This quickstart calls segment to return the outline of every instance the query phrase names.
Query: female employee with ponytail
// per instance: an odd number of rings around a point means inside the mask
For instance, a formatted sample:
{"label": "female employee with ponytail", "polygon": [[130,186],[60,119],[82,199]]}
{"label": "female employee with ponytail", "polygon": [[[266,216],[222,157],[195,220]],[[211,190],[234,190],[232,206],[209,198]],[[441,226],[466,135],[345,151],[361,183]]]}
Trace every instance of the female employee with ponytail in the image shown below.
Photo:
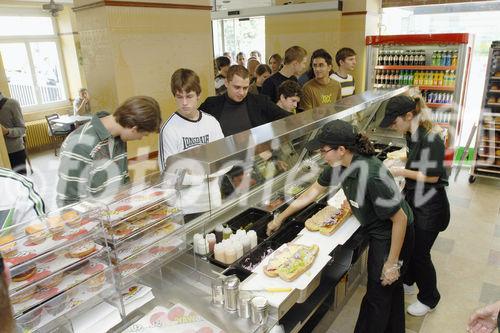
{"label": "female employee with ponytail", "polygon": [[415,241],[415,246],[412,258],[409,264],[407,273],[404,278],[405,285],[411,286],[415,281],[419,290],[417,301],[407,308],[408,313],[415,316],[422,316],[435,308],[441,298],[437,289],[436,272],[432,262],[430,252],[439,232],[445,230],[449,223],[450,217],[450,209],[445,188],[448,184],[448,178],[443,163],[445,151],[444,143],[439,134],[440,127],[434,128],[432,122],[427,118],[423,103],[420,98],[413,98],[401,95],[391,98],[387,105],[385,116],[380,125],[382,127],[390,127],[406,137],[408,151],[406,164],[405,168],[391,168],[391,173],[395,176],[405,177],[406,183],[404,190],[406,200],[410,205],[414,213]]}
{"label": "female employee with ponytail", "polygon": [[406,262],[413,245],[412,213],[407,203],[401,199],[396,185],[390,173],[373,154],[373,147],[366,137],[357,133],[353,126],[344,121],[336,120],[325,125],[315,139],[308,143],[307,150],[320,150],[324,160],[330,165],[323,170],[317,181],[272,222],[268,224],[268,235],[278,229],[286,218],[310,204],[329,187],[341,182],[342,188],[348,200],[344,204],[349,205],[354,215],[359,221],[369,240],[367,292],[363,299],[355,331],[357,333],[381,333],[386,332],[405,333],[403,285],[400,276],[401,265]]}

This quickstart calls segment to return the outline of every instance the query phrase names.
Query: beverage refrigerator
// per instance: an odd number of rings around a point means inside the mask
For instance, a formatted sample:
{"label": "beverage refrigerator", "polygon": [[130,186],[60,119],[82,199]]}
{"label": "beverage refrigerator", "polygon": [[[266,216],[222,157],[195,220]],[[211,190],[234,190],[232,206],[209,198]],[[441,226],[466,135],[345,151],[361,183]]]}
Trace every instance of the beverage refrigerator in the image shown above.
{"label": "beverage refrigerator", "polygon": [[[459,138],[463,118],[470,65],[473,36],[467,33],[429,34],[370,36],[366,36],[367,54],[366,79],[366,89],[389,89],[407,85],[414,86],[418,88],[432,113],[432,120],[444,129],[448,149],[447,154],[454,154],[455,138]],[[447,156],[448,161],[454,156]]]}

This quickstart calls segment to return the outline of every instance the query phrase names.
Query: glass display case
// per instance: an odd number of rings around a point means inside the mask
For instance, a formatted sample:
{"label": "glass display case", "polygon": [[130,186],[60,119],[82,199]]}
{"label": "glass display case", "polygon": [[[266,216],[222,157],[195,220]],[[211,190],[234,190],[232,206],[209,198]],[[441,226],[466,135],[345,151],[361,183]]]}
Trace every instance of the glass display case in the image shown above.
{"label": "glass display case", "polygon": [[[11,289],[18,326],[24,330],[68,332],[159,332],[168,328],[169,332],[204,329],[208,332],[266,332],[278,323],[293,326],[298,317],[286,313],[296,313],[298,305],[324,301],[327,296],[324,270],[334,262],[332,251],[352,236],[358,226],[347,232],[344,240],[336,239],[320,249],[314,264],[298,285],[276,279],[273,285],[259,284],[256,270],[267,255],[286,244],[305,237],[300,237],[306,219],[325,207],[328,197],[337,195],[336,189],[287,221],[286,226],[270,237],[266,235],[267,223],[314,182],[324,166],[319,154],[305,150],[305,144],[314,137],[322,126],[335,119],[353,121],[386,149],[397,137],[395,133],[379,131],[376,126],[381,119],[386,101],[391,97],[408,92],[408,86],[397,89],[372,91],[349,97],[331,105],[298,114],[168,157],[164,174],[152,176],[148,183],[136,185],[115,196],[96,203],[84,203],[64,208],[41,219],[42,227],[37,226],[28,232],[29,223],[3,231],[2,236],[11,235],[0,246],[0,250],[12,265],[13,275],[29,274],[34,267],[43,274],[24,278],[30,282],[13,283]],[[265,319],[246,318],[217,301],[224,279],[238,277],[242,294],[264,296],[268,305],[260,308],[265,314]],[[24,245],[39,242],[42,249],[33,255],[25,254]],[[221,257],[221,244],[224,239],[231,244]],[[60,253],[65,258],[63,263],[52,258]],[[42,273],[47,264],[52,265],[49,272]],[[265,289],[282,284],[287,288]],[[13,241],[20,256],[13,254]],[[44,242],[39,234],[50,235]],[[77,251],[79,255],[71,256],[72,251]]]}

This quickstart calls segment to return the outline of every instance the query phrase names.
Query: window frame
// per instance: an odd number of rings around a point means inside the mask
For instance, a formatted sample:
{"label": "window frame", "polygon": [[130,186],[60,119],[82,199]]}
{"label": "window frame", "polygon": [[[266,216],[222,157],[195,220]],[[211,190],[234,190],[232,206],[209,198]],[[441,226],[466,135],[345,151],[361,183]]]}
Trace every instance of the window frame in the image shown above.
{"label": "window frame", "polygon": [[[61,42],[59,36],[59,32],[56,20],[51,16],[40,11],[32,9],[33,10],[9,10],[3,12],[5,8],[2,8],[2,16],[14,16],[47,17],[51,19],[54,35],[31,35],[9,36],[4,36],[0,35],[0,44],[9,44],[13,43],[24,44],[30,66],[31,75],[35,89],[35,97],[37,104],[29,106],[22,106],[22,113],[32,113],[46,110],[52,108],[66,107],[71,105],[69,88],[64,59],[62,53]],[[38,83],[37,77],[30,44],[34,42],[54,42],[58,56],[59,65],[63,89],[64,100],[50,103],[42,103],[41,89]]]}

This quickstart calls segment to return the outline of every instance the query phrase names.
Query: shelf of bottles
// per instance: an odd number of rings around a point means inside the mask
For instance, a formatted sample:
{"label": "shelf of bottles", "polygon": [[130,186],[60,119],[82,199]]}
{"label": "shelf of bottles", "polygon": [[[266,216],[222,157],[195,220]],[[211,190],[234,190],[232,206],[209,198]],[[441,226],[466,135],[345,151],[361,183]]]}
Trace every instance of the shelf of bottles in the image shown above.
{"label": "shelf of bottles", "polygon": [[426,103],[429,108],[435,109],[432,114],[433,120],[444,127],[448,126],[451,119],[450,109],[452,108],[455,88],[456,72],[458,60],[458,50],[435,50],[430,54],[426,54],[426,50],[418,49],[390,50],[382,48],[379,52],[377,58],[377,63],[375,67],[374,88],[396,88],[402,86],[409,85],[418,86]]}
{"label": "shelf of bottles", "polygon": [[500,41],[492,43],[490,54],[486,76],[486,83],[484,97],[484,108],[481,113],[480,120],[480,124],[478,132],[478,143],[476,146],[476,158],[475,173],[478,175],[492,177],[500,177],[500,82],[497,80],[500,80]]}

